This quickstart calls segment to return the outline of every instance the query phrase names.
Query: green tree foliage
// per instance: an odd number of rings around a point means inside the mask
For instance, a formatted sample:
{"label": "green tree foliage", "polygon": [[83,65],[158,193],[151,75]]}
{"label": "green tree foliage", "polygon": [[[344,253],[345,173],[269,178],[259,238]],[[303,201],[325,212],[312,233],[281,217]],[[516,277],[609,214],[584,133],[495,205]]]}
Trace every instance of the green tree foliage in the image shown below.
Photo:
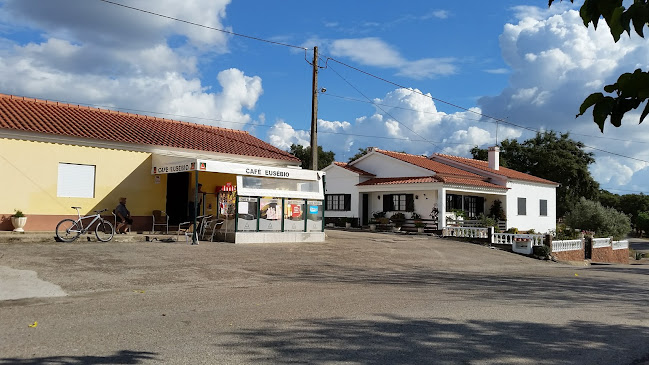
{"label": "green tree foliage", "polygon": [[[581,105],[578,116],[583,115],[589,108],[593,106],[593,119],[603,133],[606,119],[610,117],[610,123],[618,128],[625,113],[637,108],[649,98],[649,73],[637,68],[633,73],[625,73],[620,75],[616,83],[604,87],[604,91],[612,96],[597,92],[588,96]],[[610,28],[610,32],[615,42],[619,41],[621,36],[625,31],[631,37],[632,27],[637,35],[644,38],[644,28],[649,22],[649,5],[648,0],[635,0],[627,9],[623,5],[623,0],[585,0],[580,9],[580,15],[586,28],[592,23],[596,30],[600,18],[604,19]],[[647,103],[640,116],[639,123],[641,123],[649,113],[649,103]],[[557,0],[549,0],[549,7]]]}
{"label": "green tree foliage", "polygon": [[[290,147],[289,152],[301,160],[301,167],[304,169],[311,169],[311,147],[309,146],[305,147],[301,145],[292,144]],[[322,146],[318,146],[318,170],[322,169],[334,162],[335,153],[332,151],[324,152]]]}
{"label": "green tree foliage", "polygon": [[348,160],[348,163],[350,163],[360,158],[365,155],[369,152],[369,148],[365,149],[361,148],[359,148],[357,153]]}
{"label": "green tree foliage", "polygon": [[[500,143],[500,165],[552,181],[562,184],[557,188],[557,216],[562,217],[582,197],[592,200],[596,200],[599,192],[599,185],[592,177],[587,167],[594,162],[593,154],[584,151],[584,145],[580,142],[570,139],[568,133],[559,135],[552,131],[535,134],[536,136],[521,143],[515,140],[505,140]],[[472,153],[475,159],[487,160],[486,150],[473,148]]]}
{"label": "green tree foliage", "polygon": [[616,239],[624,238],[631,230],[630,218],[625,214],[614,209],[605,207],[598,202],[581,198],[565,216],[565,221],[568,226],[577,229],[595,232],[595,237],[612,237]]}
{"label": "green tree foliage", "polygon": [[600,193],[599,200],[602,205],[611,207],[630,216],[632,227],[639,232],[643,228],[639,228],[640,224],[638,219],[641,212],[649,211],[649,195],[641,194],[629,194],[621,195],[613,194],[607,191],[603,190]]}
{"label": "green tree foliage", "polygon": [[646,236],[649,232],[649,211],[644,211],[646,212],[639,212],[637,219],[636,229],[639,231],[644,231],[644,232]]}

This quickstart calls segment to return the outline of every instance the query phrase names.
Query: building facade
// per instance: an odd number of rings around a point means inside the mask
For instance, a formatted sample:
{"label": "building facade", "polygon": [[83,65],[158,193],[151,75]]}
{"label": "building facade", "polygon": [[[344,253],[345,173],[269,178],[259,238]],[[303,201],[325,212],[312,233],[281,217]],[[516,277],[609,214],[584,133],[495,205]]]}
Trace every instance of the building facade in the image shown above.
{"label": "building facade", "polygon": [[[197,198],[199,215],[210,215],[224,220],[223,230],[228,241],[244,242],[297,241],[324,241],[323,224],[324,172],[301,170],[299,159],[252,136],[246,132],[133,114],[0,94],[0,168],[4,171],[0,191],[0,230],[12,230],[9,217],[17,209],[29,216],[25,231],[52,231],[61,219],[77,216],[71,206],[80,206],[82,215],[103,209],[113,210],[121,197],[127,197],[127,206],[134,219],[133,231],[152,231],[152,211],[161,210],[167,213],[172,225],[192,219],[190,207]],[[199,194],[195,189],[198,183],[203,184]],[[240,218],[246,222],[238,224]]]}

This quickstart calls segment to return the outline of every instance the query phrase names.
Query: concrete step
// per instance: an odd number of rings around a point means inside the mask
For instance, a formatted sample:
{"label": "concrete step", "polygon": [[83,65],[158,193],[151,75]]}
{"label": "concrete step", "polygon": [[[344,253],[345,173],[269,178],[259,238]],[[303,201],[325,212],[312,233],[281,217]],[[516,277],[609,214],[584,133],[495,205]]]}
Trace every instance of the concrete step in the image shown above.
{"label": "concrete step", "polygon": [[[0,231],[0,243],[40,243],[57,242],[55,232],[51,231],[47,232],[22,232]],[[130,232],[126,234],[115,234],[111,242],[125,243],[126,242],[135,242],[158,241],[172,239],[182,242],[186,241],[184,235],[177,236],[175,233],[165,234],[146,232]],[[74,243],[93,242],[98,242],[98,241],[93,231],[80,236]]]}

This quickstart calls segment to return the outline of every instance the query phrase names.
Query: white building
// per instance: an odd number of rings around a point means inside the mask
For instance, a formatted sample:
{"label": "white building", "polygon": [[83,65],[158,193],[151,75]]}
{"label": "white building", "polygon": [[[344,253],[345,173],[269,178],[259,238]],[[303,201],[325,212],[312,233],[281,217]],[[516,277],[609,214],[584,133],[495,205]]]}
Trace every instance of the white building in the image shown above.
{"label": "white building", "polygon": [[408,219],[413,211],[423,217],[430,219],[433,211],[437,210],[438,228],[444,227],[448,217],[453,217],[452,210],[463,210],[469,219],[476,218],[482,213],[487,213],[497,199],[501,202],[507,221],[507,228],[515,227],[524,232],[533,229],[537,232],[546,232],[555,228],[556,216],[556,191],[557,183],[499,166],[499,147],[491,147],[489,151],[489,162],[441,154],[429,157],[389,151],[373,148],[364,156],[348,164],[337,162],[324,169],[327,174],[325,197],[327,217],[338,217],[357,218],[361,224],[367,224],[374,212],[386,212],[387,217],[402,211]]}

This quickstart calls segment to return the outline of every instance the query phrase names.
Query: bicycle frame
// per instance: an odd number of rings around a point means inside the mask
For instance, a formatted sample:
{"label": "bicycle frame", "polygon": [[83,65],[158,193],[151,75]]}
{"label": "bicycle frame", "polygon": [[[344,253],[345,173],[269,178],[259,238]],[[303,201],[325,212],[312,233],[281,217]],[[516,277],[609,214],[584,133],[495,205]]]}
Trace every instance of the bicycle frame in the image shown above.
{"label": "bicycle frame", "polygon": [[[78,231],[82,234],[85,234],[93,225],[95,222],[100,221],[100,222],[104,220],[99,213],[92,215],[84,216],[82,217],[79,212],[79,208],[74,208],[77,210],[78,218],[76,221],[79,225],[82,228]],[[93,217],[95,218],[85,227],[84,228],[83,221],[83,220],[88,218],[92,218]],[[75,231],[76,233],[76,230],[69,230],[71,231]]]}

